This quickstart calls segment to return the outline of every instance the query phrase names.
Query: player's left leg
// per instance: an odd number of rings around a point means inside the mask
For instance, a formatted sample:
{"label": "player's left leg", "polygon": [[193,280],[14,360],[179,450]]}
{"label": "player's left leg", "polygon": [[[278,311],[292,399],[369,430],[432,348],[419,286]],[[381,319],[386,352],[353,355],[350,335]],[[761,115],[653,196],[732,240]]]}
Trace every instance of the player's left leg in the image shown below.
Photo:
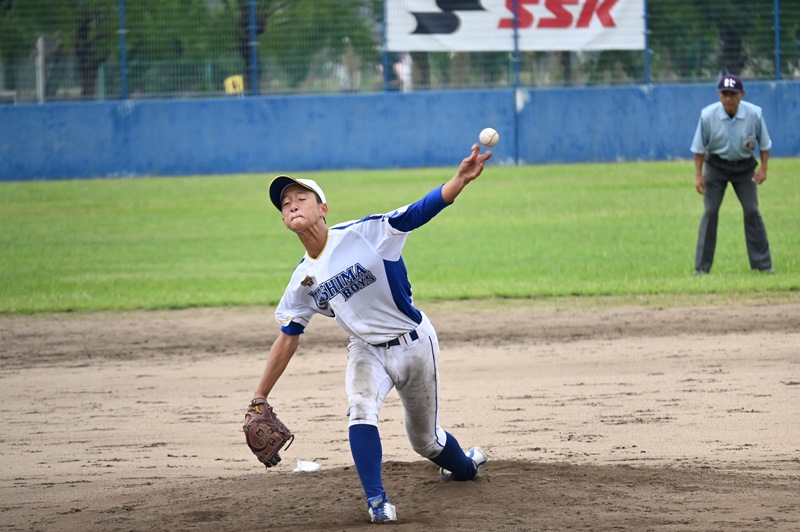
{"label": "player's left leg", "polygon": [[759,209],[757,185],[752,182],[753,171],[738,175],[732,180],[732,184],[743,210],[744,231],[749,260],[751,268],[764,271],[770,271],[772,267],[771,255],[765,225]]}
{"label": "player's left leg", "polygon": [[[451,478],[459,480],[470,480],[476,478],[478,466],[463,450],[455,437],[443,429],[439,423],[439,375],[438,371],[439,351],[438,339],[434,329],[425,315],[417,331],[420,339],[409,344],[395,348],[402,351],[395,359],[397,365],[393,367],[398,374],[395,379],[398,393],[404,408],[406,432],[413,449],[419,454],[451,473]],[[484,453],[481,461],[486,462]]]}

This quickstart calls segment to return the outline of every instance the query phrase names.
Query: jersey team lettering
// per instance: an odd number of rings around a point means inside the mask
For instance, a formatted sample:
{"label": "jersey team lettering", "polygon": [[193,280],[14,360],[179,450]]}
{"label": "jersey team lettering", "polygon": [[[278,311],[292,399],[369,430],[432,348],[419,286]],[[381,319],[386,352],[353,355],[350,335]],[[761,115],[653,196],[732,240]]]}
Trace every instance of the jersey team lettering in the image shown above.
{"label": "jersey team lettering", "polygon": [[328,302],[337,296],[341,294],[346,301],[361,290],[376,282],[376,278],[374,274],[360,264],[356,263],[329,279],[319,284],[318,288],[309,293],[313,298],[317,306],[323,310],[328,308]]}

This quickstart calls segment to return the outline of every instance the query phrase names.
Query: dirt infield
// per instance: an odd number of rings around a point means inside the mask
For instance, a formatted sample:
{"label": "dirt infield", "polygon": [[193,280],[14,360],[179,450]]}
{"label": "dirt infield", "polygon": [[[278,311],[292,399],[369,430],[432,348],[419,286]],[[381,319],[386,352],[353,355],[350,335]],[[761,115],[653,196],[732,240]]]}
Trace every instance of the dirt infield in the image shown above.
{"label": "dirt infield", "polygon": [[[464,446],[481,445],[492,457],[476,482],[458,483],[438,479],[436,467],[412,453],[406,441],[399,402],[393,392],[383,410],[380,428],[384,443],[384,481],[400,517],[391,530],[787,530],[800,530],[800,301],[658,308],[651,306],[593,307],[503,303],[436,304],[423,306],[440,332],[443,424]],[[277,327],[268,308],[0,317],[0,462],[0,530],[355,530],[369,527],[364,499],[349,452],[343,378],[346,338],[331,320],[315,318],[270,402],[298,437],[276,469],[265,470],[248,451],[240,430],[243,409],[252,393]],[[294,472],[298,459],[321,464],[320,472]]]}

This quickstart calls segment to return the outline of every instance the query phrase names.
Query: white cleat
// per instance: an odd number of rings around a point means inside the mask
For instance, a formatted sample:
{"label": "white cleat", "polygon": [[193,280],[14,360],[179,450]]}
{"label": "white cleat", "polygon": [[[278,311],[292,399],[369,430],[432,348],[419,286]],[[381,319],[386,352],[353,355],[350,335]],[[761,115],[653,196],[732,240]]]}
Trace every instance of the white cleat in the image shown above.
{"label": "white cleat", "polygon": [[383,523],[397,520],[396,507],[390,503],[384,492],[382,494],[368,499],[367,504],[371,523]]}
{"label": "white cleat", "polygon": [[[475,467],[475,476],[473,479],[477,476],[482,466],[484,466],[488,460],[488,453],[487,453],[479,447],[472,447],[465,454],[471,459]],[[451,472],[443,468],[440,468],[440,476],[447,477],[451,476]]]}
{"label": "white cleat", "polygon": [[475,465],[476,469],[476,477],[481,467],[485,465],[488,460],[488,454],[483,450],[479,447],[473,447],[466,453],[468,457],[472,460]]}

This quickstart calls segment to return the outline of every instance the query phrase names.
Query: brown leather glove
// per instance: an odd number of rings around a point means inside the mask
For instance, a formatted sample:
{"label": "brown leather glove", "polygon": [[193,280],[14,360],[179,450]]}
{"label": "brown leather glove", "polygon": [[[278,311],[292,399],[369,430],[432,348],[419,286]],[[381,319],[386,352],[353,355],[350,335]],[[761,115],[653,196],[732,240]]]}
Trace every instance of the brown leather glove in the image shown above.
{"label": "brown leather glove", "polygon": [[280,421],[265,398],[255,398],[250,402],[245,415],[244,432],[248,446],[258,459],[262,463],[268,468],[275,466],[281,461],[279,451],[288,443],[287,450],[294,438],[290,430]]}

